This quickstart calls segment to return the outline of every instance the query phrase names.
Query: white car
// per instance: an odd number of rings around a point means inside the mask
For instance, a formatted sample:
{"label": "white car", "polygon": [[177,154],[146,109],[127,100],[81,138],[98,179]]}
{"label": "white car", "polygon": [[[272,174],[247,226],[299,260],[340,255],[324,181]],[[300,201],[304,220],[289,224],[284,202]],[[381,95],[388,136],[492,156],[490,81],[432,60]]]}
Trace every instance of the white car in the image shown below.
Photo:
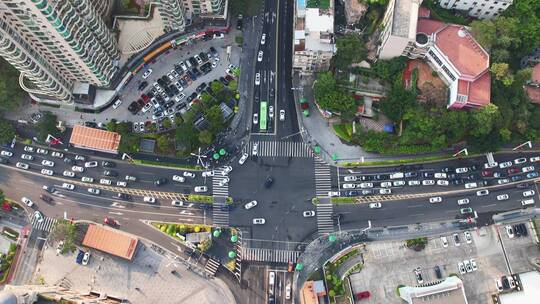
{"label": "white car", "polygon": [[355,176],[344,176],[344,181],[349,182],[358,180],[357,179],[357,177]]}
{"label": "white car", "polygon": [[247,153],[243,153],[243,154],[239,160],[238,162],[240,165],[244,164],[247,159],[249,155]]}
{"label": "white car", "polygon": [[41,163],[43,166],[54,167],[55,163],[52,161],[47,160],[43,160]]}
{"label": "white car", "polygon": [[144,196],[143,201],[149,203],[155,203],[156,201],[156,199],[154,197]]}
{"label": "white car", "polygon": [[44,221],[44,217],[42,213],[41,212],[36,210],[34,213],[34,217],[37,221],[38,223],[42,223]]}
{"label": "white car", "polygon": [[532,157],[528,160],[532,163],[537,162],[540,162],[540,156],[535,156],[537,157]]}
{"label": "white car", "polygon": [[393,182],[393,186],[396,187],[405,186],[406,184],[406,182],[404,181],[398,180],[400,181],[395,181]]}
{"label": "white car", "polygon": [[377,209],[382,208],[382,204],[379,202],[374,202],[369,204],[369,208],[373,209]]}
{"label": "white car", "polygon": [[508,179],[498,179],[497,182],[499,184],[505,184],[510,182],[510,180]]}
{"label": "white car", "polygon": [[408,185],[411,186],[417,186],[421,185],[421,182],[417,180],[410,180],[409,182],[408,180]]}
{"label": "white car", "polygon": [[184,202],[179,200],[172,200],[171,203],[172,207],[173,206],[179,207],[184,206]]}
{"label": "white car", "polygon": [[31,155],[27,154],[22,154],[21,157],[21,159],[28,160],[32,160],[35,158]]}
{"label": "white car", "polygon": [[514,164],[510,161],[506,161],[508,162],[503,162],[499,164],[499,167],[502,169],[507,168],[512,166]]}
{"label": "white car", "polygon": [[[145,104],[143,108],[142,109],[142,113],[145,113],[149,111],[152,107],[152,103],[148,102],[150,103]],[[136,123],[134,123],[134,130],[138,131],[140,129],[138,124]]]}
{"label": "white car", "polygon": [[230,166],[225,166],[224,168],[223,166],[222,175],[224,176],[231,172],[234,169]]}
{"label": "white car", "polygon": [[484,190],[480,190],[476,192],[477,196],[484,196],[489,195],[489,190],[487,189],[482,189]]}
{"label": "white car", "polygon": [[252,149],[252,154],[253,156],[257,156],[258,154],[258,143],[254,143]]}
{"label": "white car", "polygon": [[498,201],[508,200],[509,199],[509,195],[507,194],[503,194],[499,195],[496,197]]}
{"label": "white car", "polygon": [[385,189],[379,189],[379,194],[383,195],[387,195],[392,193],[392,190],[388,188],[383,188]]}
{"label": "white car", "polygon": [[266,34],[262,34],[261,41],[261,45],[264,45],[266,40]]}
{"label": "white car", "polygon": [[211,171],[203,171],[201,175],[203,176],[201,177],[210,177],[214,176],[214,172],[210,170]]}
{"label": "white car", "polygon": [[32,207],[34,205],[33,201],[25,197],[23,197],[22,196],[21,201],[29,207]]}
{"label": "white car", "polygon": [[499,164],[496,162],[492,162],[494,163],[485,163],[484,166],[485,169],[491,169],[497,167]]}
{"label": "white car", "polygon": [[82,161],[84,162],[86,159],[86,157],[82,155],[76,155],[75,158],[75,160]]}
{"label": "white car", "polygon": [[224,38],[224,34],[222,33],[215,33],[213,37],[215,39],[220,39]]}
{"label": "white car", "polygon": [[98,166],[98,162],[96,161],[89,161],[91,162],[87,162],[83,165],[87,168],[93,168]]}
{"label": "white car", "polygon": [[529,191],[525,191],[521,194],[525,197],[535,196],[533,195],[535,195],[535,191],[533,190],[527,190]]}
{"label": "white car", "polygon": [[426,186],[429,185],[435,185],[435,180],[423,180],[422,183],[422,185]]}
{"label": "white car", "polygon": [[465,189],[471,189],[476,188],[478,187],[477,183],[473,183],[475,182],[471,183],[467,183],[463,186],[465,186]]}
{"label": "white car", "polygon": [[455,172],[459,174],[466,173],[470,170],[466,167],[462,167],[460,168],[456,168]]}
{"label": "white car", "polygon": [[342,188],[345,189],[353,189],[357,186],[355,184],[347,183],[343,184],[342,183]]}
{"label": "white car", "polygon": [[63,176],[68,177],[75,177],[75,173],[71,171],[65,170],[67,171],[63,171]]}
{"label": "white car", "polygon": [[284,121],[285,119],[285,110],[281,109],[279,112],[279,119],[280,121]]}
{"label": "white car", "polygon": [[44,155],[47,155],[48,154],[48,150],[40,148],[39,147],[36,151],[36,153]]}
{"label": "white car", "polygon": [[123,181],[117,181],[116,184],[116,186],[123,187],[127,187],[127,182]]}
{"label": "white car", "polygon": [[205,186],[196,186],[194,189],[194,191],[198,193],[205,192],[209,189]]}
{"label": "white car", "polygon": [[530,172],[535,170],[534,166],[526,166],[528,167],[523,167],[522,170],[523,174],[524,173]]}
{"label": "white car", "polygon": [[253,124],[258,124],[258,113],[254,113],[253,116]]}
{"label": "white car", "polygon": [[430,199],[429,197],[429,202],[433,204],[434,203],[438,203],[442,202],[442,197],[431,197]]}
{"label": "white car", "polygon": [[470,203],[470,202],[469,198],[462,198],[464,199],[460,199],[457,201],[458,205],[465,205]]}
{"label": "white car", "polygon": [[506,226],[505,227],[505,231],[507,235],[510,239],[514,238],[514,232],[512,226],[508,225]]}
{"label": "white car", "polygon": [[226,178],[221,179],[218,184],[219,184],[220,187],[222,187],[226,185],[227,185],[230,180],[228,177],[224,177]]}
{"label": "white car", "polygon": [[257,201],[256,200],[252,200],[254,201],[251,201],[245,205],[244,206],[245,209],[248,210],[256,206],[257,205]]}
{"label": "white car", "polygon": [[255,75],[255,85],[260,85],[260,74],[258,71]]}
{"label": "white car", "polygon": [[24,149],[25,152],[28,152],[33,153],[35,151],[34,147],[30,146],[25,146]]}
{"label": "white car", "polygon": [[5,157],[9,157],[13,156],[13,153],[9,151],[2,150],[0,153],[0,155]]}
{"label": "white car", "polygon": [[191,179],[195,178],[195,174],[191,172],[186,172],[188,171],[184,172],[183,171],[183,176],[186,177],[193,178]]}
{"label": "white car", "polygon": [[75,185],[67,183],[63,183],[62,186],[62,188],[69,190],[73,190],[75,189]]}
{"label": "white car", "polygon": [[52,157],[61,158],[65,157],[64,156],[64,154],[56,151],[53,151],[51,154]]}
{"label": "white car", "polygon": [[52,176],[55,173],[51,170],[47,169],[42,169],[41,172],[41,174],[46,175]]}
{"label": "white car", "polygon": [[476,271],[478,269],[477,264],[475,260],[475,259],[470,258],[472,259],[469,260],[473,271]]}
{"label": "white car", "polygon": [[471,244],[472,242],[472,236],[470,232],[469,231],[465,231],[464,234],[466,241],[467,244]]}
{"label": "white car", "polygon": [[21,162],[17,162],[16,165],[16,167],[22,169],[27,170],[29,167],[29,165],[25,163]]}
{"label": "white car", "polygon": [[101,184],[107,185],[111,185],[112,183],[112,181],[108,179],[100,179],[99,182]]}
{"label": "white car", "polygon": [[469,260],[464,260],[463,263],[465,267],[467,273],[471,272],[473,271]]}
{"label": "white car", "polygon": [[137,181],[137,178],[134,176],[126,175],[125,178],[126,181]]}
{"label": "white car", "polygon": [[329,191],[328,194],[329,197],[338,197],[340,196],[340,192],[338,191]]}
{"label": "white car", "polygon": [[527,158],[522,157],[524,158],[519,158],[514,160],[514,164],[518,165],[523,163],[527,162]]}
{"label": "white car", "polygon": [[91,177],[82,177],[81,180],[83,182],[91,183],[95,180]]}
{"label": "white car", "polygon": [[119,99],[118,100],[114,102],[112,107],[114,108],[112,109],[116,109],[122,104],[122,100],[120,99]]}
{"label": "white car", "polygon": [[443,179],[447,178],[447,174],[445,173],[438,173],[440,172],[434,174],[435,179],[436,178],[439,179]]}
{"label": "white car", "polygon": [[149,69],[143,73],[142,78],[145,79],[146,79],[152,74],[153,70],[151,69]]}
{"label": "white car", "polygon": [[447,180],[437,180],[437,185],[442,186],[449,186],[449,181]]}
{"label": "white car", "polygon": [[269,106],[268,109],[268,114],[270,119],[273,119],[274,117],[274,110],[273,106]]}
{"label": "white car", "polygon": [[444,248],[448,247],[448,243],[449,244],[446,236],[442,236],[441,239],[442,245]]}
{"label": "white car", "polygon": [[260,225],[265,224],[265,219],[263,218],[257,218],[253,219],[253,224],[256,225]]}
{"label": "white car", "polygon": [[88,252],[85,252],[85,253],[82,260],[82,265],[86,265],[84,266],[88,265],[90,257],[90,252],[86,251]]}
{"label": "white car", "polygon": [[315,215],[315,211],[311,210],[309,211],[304,211],[303,213],[303,217],[307,218],[308,217],[314,217]]}
{"label": "white car", "polygon": [[258,62],[262,62],[263,56],[263,52],[262,50],[258,52],[257,60]]}
{"label": "white car", "polygon": [[392,182],[381,182],[380,187],[387,188],[392,187]]}
{"label": "white car", "polygon": [[100,190],[101,189],[92,188],[88,188],[88,192],[92,194],[99,195],[101,193]]}

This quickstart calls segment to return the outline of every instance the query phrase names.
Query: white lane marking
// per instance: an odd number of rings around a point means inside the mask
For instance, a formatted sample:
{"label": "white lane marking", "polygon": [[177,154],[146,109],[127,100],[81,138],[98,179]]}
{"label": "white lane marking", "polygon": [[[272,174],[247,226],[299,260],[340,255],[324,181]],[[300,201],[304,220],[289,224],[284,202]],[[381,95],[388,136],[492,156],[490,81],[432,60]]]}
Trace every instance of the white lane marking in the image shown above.
{"label": "white lane marking", "polygon": [[112,214],[119,215],[123,215],[123,213],[119,212],[110,211],[107,213]]}

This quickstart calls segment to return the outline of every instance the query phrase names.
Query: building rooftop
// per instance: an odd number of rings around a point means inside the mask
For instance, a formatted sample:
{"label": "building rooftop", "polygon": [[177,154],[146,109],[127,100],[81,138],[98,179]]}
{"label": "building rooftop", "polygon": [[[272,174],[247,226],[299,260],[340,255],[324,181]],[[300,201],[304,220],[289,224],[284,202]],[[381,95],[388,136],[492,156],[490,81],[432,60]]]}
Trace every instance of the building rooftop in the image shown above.
{"label": "building rooftop", "polygon": [[418,18],[419,0],[395,0],[392,25],[392,35],[401,37],[414,39],[416,32],[416,27],[413,25],[416,24]]}
{"label": "building rooftop", "polygon": [[430,35],[445,26],[445,23],[437,20],[423,18],[419,18],[417,24],[417,32],[420,33],[424,33],[428,35]]}
{"label": "building rooftop", "polygon": [[530,80],[525,87],[526,92],[531,102],[540,104],[540,64],[536,64],[533,68],[531,78]]}
{"label": "building rooftop", "polygon": [[91,224],[89,225],[82,244],[85,246],[99,250],[125,259],[132,260],[138,241],[138,239],[132,237],[122,232]]}
{"label": "building rooftop", "polygon": [[70,144],[71,144],[77,147],[99,151],[117,154],[121,138],[121,135],[117,133],[88,127],[81,125],[75,125],[72,132],[70,140]]}
{"label": "building rooftop", "polygon": [[481,47],[467,30],[462,26],[453,24],[449,24],[435,33],[436,36],[435,41],[436,46],[446,55],[449,60],[461,74],[460,78],[466,77],[472,80],[482,75],[489,67],[489,56],[485,50]]}
{"label": "building rooftop", "polygon": [[501,294],[499,297],[501,304],[523,304],[536,303],[540,297],[540,288],[537,287],[540,286],[540,273],[535,271],[519,274],[523,288],[523,291],[509,293],[505,294]]}
{"label": "building rooftop", "polygon": [[481,77],[472,82],[470,81],[468,98],[469,102],[480,105],[486,105],[490,103],[491,83],[491,79],[489,71],[486,71]]}
{"label": "building rooftop", "polygon": [[451,276],[440,282],[440,283],[427,286],[420,286],[416,287],[406,286],[399,289],[401,298],[408,302],[410,304],[445,304],[449,303],[456,304],[468,304],[463,287],[463,282],[457,276]]}

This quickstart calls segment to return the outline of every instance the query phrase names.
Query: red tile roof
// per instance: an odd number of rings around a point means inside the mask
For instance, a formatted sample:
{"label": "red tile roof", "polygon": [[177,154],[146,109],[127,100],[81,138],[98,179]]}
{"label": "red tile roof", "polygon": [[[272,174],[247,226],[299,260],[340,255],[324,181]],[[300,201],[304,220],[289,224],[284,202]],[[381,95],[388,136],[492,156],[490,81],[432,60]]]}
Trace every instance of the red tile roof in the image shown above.
{"label": "red tile roof", "polygon": [[533,67],[531,78],[532,81],[540,84],[540,64],[538,64]]}
{"label": "red tile roof", "polygon": [[419,18],[417,22],[417,33],[424,33],[428,35],[430,35],[440,29],[445,25],[443,22],[436,20],[421,18]]}
{"label": "red tile roof", "polygon": [[447,56],[449,61],[457,68],[462,75],[461,78],[466,77],[472,79],[479,77],[481,74],[489,68],[489,56],[485,50],[481,47],[467,30],[463,26],[452,24],[450,24],[436,32],[435,45]]}
{"label": "red tile roof", "polygon": [[106,152],[111,153],[118,153],[118,149],[120,142],[121,136],[117,133],[88,127],[80,125],[75,125],[72,132],[70,140],[70,144],[74,145],[74,146],[88,149]]}
{"label": "red tile roof", "polygon": [[132,237],[126,233],[91,224],[89,226],[82,243],[85,246],[99,250],[132,261],[137,245],[139,239]]}
{"label": "red tile roof", "polygon": [[418,11],[418,17],[421,18],[430,18],[431,12],[429,8],[425,7],[420,7]]}
{"label": "red tile roof", "polygon": [[533,84],[528,84],[525,86],[525,90],[531,102],[535,103],[540,104],[540,69],[540,64],[538,64],[533,67],[531,78],[531,81],[534,83],[539,85],[539,86],[537,86]]}
{"label": "red tile roof", "polygon": [[491,79],[489,71],[486,71],[481,77],[472,82],[469,87],[469,93],[468,102],[471,103],[482,106],[490,103],[491,83]]}

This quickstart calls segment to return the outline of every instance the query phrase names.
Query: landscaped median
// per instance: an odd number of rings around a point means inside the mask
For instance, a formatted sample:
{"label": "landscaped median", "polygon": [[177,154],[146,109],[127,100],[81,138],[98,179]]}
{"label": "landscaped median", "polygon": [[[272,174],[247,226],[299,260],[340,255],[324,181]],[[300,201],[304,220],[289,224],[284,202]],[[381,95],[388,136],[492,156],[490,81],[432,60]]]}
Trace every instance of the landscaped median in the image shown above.
{"label": "landscaped median", "polygon": [[170,168],[175,168],[189,170],[199,170],[203,169],[200,166],[196,165],[178,164],[165,162],[149,160],[134,159],[133,158],[132,163],[140,165],[145,165],[157,167]]}
{"label": "landscaped median", "polygon": [[[383,160],[360,162],[348,162],[340,164],[343,167],[352,167],[373,166],[378,166],[395,165],[408,164],[423,163],[433,161],[438,161],[456,159],[449,154],[443,154],[445,155],[430,156],[414,158],[396,159]],[[469,157],[475,157],[480,155],[472,155]]]}

